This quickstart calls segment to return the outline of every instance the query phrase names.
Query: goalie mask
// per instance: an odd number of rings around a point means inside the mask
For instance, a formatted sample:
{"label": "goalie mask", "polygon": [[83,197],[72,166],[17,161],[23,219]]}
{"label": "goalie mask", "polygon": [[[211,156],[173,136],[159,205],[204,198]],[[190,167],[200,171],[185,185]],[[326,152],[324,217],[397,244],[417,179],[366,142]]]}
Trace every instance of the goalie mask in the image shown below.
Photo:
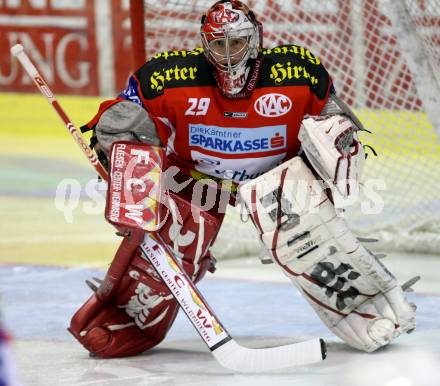
{"label": "goalie mask", "polygon": [[262,44],[262,25],[256,20],[252,11],[244,4],[236,0],[230,1],[220,1],[214,4],[202,18],[201,38],[207,60],[214,66],[214,74],[218,85],[223,95],[230,97],[242,97],[241,92],[250,78],[254,79],[247,92],[252,91],[258,78],[259,66],[255,59],[259,58],[259,49]]}

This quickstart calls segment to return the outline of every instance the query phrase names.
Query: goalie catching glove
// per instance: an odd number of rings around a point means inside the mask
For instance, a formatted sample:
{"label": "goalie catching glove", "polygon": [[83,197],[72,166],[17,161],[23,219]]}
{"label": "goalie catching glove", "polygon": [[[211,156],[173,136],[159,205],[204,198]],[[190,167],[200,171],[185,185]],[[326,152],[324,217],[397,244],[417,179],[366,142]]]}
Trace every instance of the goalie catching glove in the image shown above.
{"label": "goalie catching glove", "polygon": [[360,350],[371,352],[389,343],[403,333],[412,331],[415,327],[415,307],[406,300],[402,289],[394,277],[373,254],[366,249],[351,232],[345,220],[337,216],[335,208],[325,193],[322,187],[300,157],[296,157],[261,176],[241,186],[240,194],[260,235],[261,240],[267,252],[300,291],[322,320],[332,331],[349,345]]}
{"label": "goalie catching glove", "polygon": [[299,134],[299,138],[303,149],[307,157],[314,169],[323,180],[330,183],[330,187],[334,186],[343,197],[346,197],[357,190],[365,159],[363,148],[358,138],[357,133],[359,129],[353,122],[353,120],[346,115],[339,115],[315,117],[309,116],[303,120]]}

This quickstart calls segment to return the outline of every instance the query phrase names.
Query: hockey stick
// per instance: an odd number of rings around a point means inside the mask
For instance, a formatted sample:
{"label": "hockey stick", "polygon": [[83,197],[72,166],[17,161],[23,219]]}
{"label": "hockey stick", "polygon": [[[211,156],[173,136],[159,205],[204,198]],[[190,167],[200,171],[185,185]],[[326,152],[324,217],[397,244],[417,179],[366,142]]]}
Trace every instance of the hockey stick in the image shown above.
{"label": "hockey stick", "polygon": [[[160,238],[156,235],[146,234],[143,242],[140,247],[142,251],[142,257],[148,261],[156,270],[173,295],[180,306],[220,364],[229,369],[241,372],[261,372],[318,362],[326,358],[326,347],[323,339],[315,339],[298,343],[270,348],[252,349],[241,346],[229,335],[184,270],[174,255]],[[21,45],[16,45],[11,48],[11,53],[16,56],[26,71],[34,81],[41,92],[53,106],[71,134],[102,178],[107,180],[107,173],[94,154],[87,145],[78,129],[71,122],[55,98],[52,92],[27,55]]]}
{"label": "hockey stick", "polygon": [[190,321],[220,364],[226,368],[241,372],[261,372],[313,363],[321,361],[326,358],[326,347],[323,339],[313,339],[308,341],[287,345],[268,348],[252,349],[241,346],[230,336],[188,276],[183,270],[173,254],[167,246],[158,236],[150,234],[144,238],[144,242],[140,246],[143,253],[143,257],[154,267],[170,290]]}
{"label": "hockey stick", "polygon": [[63,110],[45,81],[24,51],[24,47],[20,44],[16,44],[11,49],[11,54],[15,56],[18,59],[25,70],[34,82],[42,94],[44,95],[55,110],[76,142],[87,157],[98,173],[104,180],[107,180],[107,171],[101,164],[82,136],[80,130],[77,129]]}

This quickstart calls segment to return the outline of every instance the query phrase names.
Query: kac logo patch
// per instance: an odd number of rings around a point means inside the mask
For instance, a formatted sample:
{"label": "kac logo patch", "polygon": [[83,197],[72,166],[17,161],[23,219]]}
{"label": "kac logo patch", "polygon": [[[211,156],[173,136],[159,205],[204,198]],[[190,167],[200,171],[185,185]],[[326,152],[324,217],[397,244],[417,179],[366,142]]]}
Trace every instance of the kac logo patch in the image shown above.
{"label": "kac logo patch", "polygon": [[286,96],[282,94],[271,93],[263,95],[257,99],[254,105],[254,109],[260,116],[267,117],[278,117],[284,115],[289,112],[292,107],[292,101]]}

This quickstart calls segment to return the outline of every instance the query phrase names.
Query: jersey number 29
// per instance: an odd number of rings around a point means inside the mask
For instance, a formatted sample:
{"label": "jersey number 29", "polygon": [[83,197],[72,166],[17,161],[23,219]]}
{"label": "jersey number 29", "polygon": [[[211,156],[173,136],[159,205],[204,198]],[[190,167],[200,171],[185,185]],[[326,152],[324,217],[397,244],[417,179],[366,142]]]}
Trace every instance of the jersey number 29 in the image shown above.
{"label": "jersey number 29", "polygon": [[210,102],[210,98],[190,98],[189,97],[188,102],[190,105],[188,109],[186,110],[185,115],[206,115],[209,107]]}

